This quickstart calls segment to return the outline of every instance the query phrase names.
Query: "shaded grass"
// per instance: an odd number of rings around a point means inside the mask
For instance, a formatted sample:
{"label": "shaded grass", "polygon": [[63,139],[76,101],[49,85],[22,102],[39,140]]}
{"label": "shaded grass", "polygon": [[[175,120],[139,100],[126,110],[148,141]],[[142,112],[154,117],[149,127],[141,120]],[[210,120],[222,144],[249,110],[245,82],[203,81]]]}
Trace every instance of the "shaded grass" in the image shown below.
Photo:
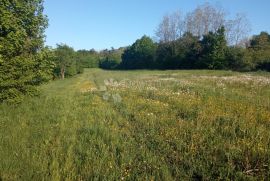
{"label": "shaded grass", "polygon": [[[209,71],[205,70],[195,71],[107,71],[96,69],[87,69],[84,74],[62,81],[56,81],[40,87],[42,94],[38,97],[28,99],[18,106],[13,106],[5,104],[0,105],[0,178],[4,180],[202,180],[242,180],[267,180],[270,176],[269,164],[270,158],[270,100],[269,84],[246,83],[240,79],[236,82],[226,81],[219,82],[224,77],[241,76],[247,74],[225,71]],[[106,91],[111,95],[119,94],[122,100],[116,103],[111,96],[107,101],[103,99],[104,91],[98,91],[106,79],[113,79],[113,85],[106,85]],[[269,73],[248,73],[255,80],[259,77],[270,78]],[[213,75],[221,79],[212,79]]]}

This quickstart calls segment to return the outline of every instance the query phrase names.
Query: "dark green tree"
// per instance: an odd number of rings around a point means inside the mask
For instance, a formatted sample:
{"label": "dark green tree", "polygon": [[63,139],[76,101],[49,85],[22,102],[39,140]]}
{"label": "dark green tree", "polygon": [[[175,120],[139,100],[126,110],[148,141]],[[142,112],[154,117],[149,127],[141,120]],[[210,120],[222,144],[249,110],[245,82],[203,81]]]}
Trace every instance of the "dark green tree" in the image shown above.
{"label": "dark green tree", "polygon": [[122,56],[122,61],[121,65],[123,68],[130,69],[148,69],[154,67],[155,61],[155,57],[157,46],[153,41],[152,39],[146,36],[141,37],[143,38],[137,40],[133,45],[127,48],[124,52]]}
{"label": "dark green tree", "polygon": [[222,28],[218,29],[216,33],[209,32],[209,34],[203,36],[201,43],[202,49],[200,62],[199,60],[198,64],[199,68],[216,69],[225,69],[228,67],[228,63],[226,60],[226,54],[227,44],[225,36],[225,27],[220,27]]}
{"label": "dark green tree", "polygon": [[181,39],[181,43],[183,58],[180,65],[180,68],[185,69],[197,69],[196,64],[201,54],[202,48],[198,36],[195,36],[190,33],[185,33],[183,37]]}
{"label": "dark green tree", "polygon": [[57,44],[57,48],[55,50],[55,62],[57,66],[56,67],[55,71],[55,75],[61,77],[61,79],[63,79],[67,76],[71,76],[75,75],[81,71],[80,68],[80,63],[77,59],[74,49],[65,44]]}
{"label": "dark green tree", "polygon": [[184,35],[178,39],[174,41],[163,43],[164,42],[159,43],[158,48],[156,53],[158,68],[163,69],[190,69],[195,68],[195,63],[197,60],[200,53],[200,47],[199,38],[187,32],[187,33],[182,34]]}
{"label": "dark green tree", "polygon": [[253,36],[253,37],[250,41],[250,47],[256,50],[266,50],[270,49],[270,35],[266,32],[262,32],[258,35]]}
{"label": "dark green tree", "polygon": [[76,53],[77,60],[80,62],[82,67],[85,68],[97,68],[99,66],[99,62],[100,56],[98,52],[97,52],[93,49],[91,50],[78,50]]}
{"label": "dark green tree", "polygon": [[52,63],[47,61],[51,59],[48,50],[43,50],[44,42],[44,32],[47,25],[47,18],[43,14],[43,0],[1,0],[0,3],[0,101],[20,101],[24,95],[36,95],[36,86],[49,78],[51,73]]}
{"label": "dark green tree", "polygon": [[228,62],[228,68],[232,70],[243,71],[249,71],[254,69],[255,67],[253,60],[252,62],[252,57],[250,53],[246,48],[240,47],[229,47],[227,50],[226,55],[226,59]]}
{"label": "dark green tree", "polygon": [[192,34],[188,32],[187,33],[183,33],[185,34],[178,40],[177,41],[177,47],[176,51],[179,58],[180,62],[178,67],[182,69],[192,69],[196,68],[195,66],[201,52],[201,46],[199,41],[199,37],[195,36]]}
{"label": "dark green tree", "polygon": [[270,71],[270,35],[266,32],[262,32],[258,35],[254,36],[253,37],[250,42],[249,52],[252,54],[253,62],[256,66],[257,69],[261,69]]}
{"label": "dark green tree", "polygon": [[176,55],[174,53],[174,45],[170,42],[163,42],[159,43],[157,48],[156,55],[156,66],[160,69],[177,69],[179,64],[179,60],[178,62]]}
{"label": "dark green tree", "polygon": [[99,67],[105,69],[119,69],[121,64],[122,58],[121,59],[123,53],[125,49],[126,48],[122,48],[116,49],[112,48],[111,50],[104,50],[100,52],[100,60]]}

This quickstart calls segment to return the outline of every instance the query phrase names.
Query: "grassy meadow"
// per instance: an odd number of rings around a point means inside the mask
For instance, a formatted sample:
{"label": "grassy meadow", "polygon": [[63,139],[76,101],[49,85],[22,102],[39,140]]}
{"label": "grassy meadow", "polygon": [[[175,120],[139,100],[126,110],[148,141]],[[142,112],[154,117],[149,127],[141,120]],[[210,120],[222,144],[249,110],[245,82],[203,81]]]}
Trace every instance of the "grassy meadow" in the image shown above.
{"label": "grassy meadow", "polygon": [[270,178],[270,74],[265,72],[249,73],[242,73],[227,71],[209,71],[205,70],[191,71],[106,71],[98,69],[86,69],[83,74],[68,79],[54,81],[40,87],[40,96],[26,99],[20,105],[12,105],[4,104],[0,105],[0,180],[266,180]]}

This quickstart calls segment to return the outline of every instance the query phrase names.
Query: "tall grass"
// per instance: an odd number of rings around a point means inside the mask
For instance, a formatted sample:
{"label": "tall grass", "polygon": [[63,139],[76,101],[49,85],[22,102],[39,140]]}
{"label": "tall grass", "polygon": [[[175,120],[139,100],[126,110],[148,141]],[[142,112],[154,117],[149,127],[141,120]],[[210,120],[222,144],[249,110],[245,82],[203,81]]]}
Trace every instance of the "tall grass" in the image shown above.
{"label": "tall grass", "polygon": [[84,74],[62,81],[55,81],[41,87],[41,96],[33,98],[29,98],[19,105],[14,106],[5,104],[0,105],[0,180],[171,180],[267,180],[270,176],[270,73],[252,73],[248,74],[223,71],[107,71],[96,69],[87,69]]}

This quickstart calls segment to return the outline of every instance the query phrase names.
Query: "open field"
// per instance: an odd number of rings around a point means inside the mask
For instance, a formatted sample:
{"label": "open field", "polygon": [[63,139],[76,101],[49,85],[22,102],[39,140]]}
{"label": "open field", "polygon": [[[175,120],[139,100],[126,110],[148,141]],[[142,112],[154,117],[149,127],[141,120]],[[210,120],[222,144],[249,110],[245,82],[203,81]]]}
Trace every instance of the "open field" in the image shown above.
{"label": "open field", "polygon": [[108,71],[97,69],[86,69],[84,73],[69,79],[55,81],[41,87],[41,96],[27,99],[22,104],[15,106],[0,104],[0,180],[193,180],[227,179],[260,180],[270,178],[270,73],[241,73],[225,71]]}

